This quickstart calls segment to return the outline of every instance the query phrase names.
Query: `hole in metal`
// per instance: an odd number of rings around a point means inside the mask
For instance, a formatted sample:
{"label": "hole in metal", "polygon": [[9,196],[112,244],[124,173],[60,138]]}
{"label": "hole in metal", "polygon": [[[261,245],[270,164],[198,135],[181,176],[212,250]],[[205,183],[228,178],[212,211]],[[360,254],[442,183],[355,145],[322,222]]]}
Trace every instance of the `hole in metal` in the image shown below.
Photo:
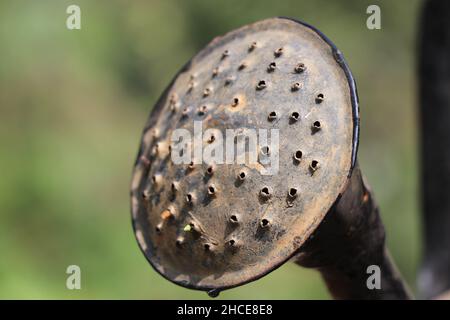
{"label": "hole in metal", "polygon": [[232,84],[234,80],[234,78],[232,77],[227,77],[225,80],[225,86],[228,86]]}
{"label": "hole in metal", "polygon": [[206,171],[206,172],[208,175],[212,175],[214,172],[214,167],[213,166],[209,166]]}
{"label": "hole in metal", "polygon": [[273,72],[276,68],[276,64],[275,62],[271,62],[267,68],[268,73],[269,72]]}
{"label": "hole in metal", "polygon": [[274,53],[275,58],[276,57],[280,57],[283,53],[283,47],[279,47],[281,48],[276,49]]}
{"label": "hole in metal", "polygon": [[203,92],[203,97],[206,97],[210,95],[211,91],[211,89],[210,88],[206,88]]}
{"label": "hole in metal", "polygon": [[312,171],[316,171],[319,167],[319,162],[317,160],[313,160],[310,165],[310,167]]}
{"label": "hole in metal", "polygon": [[266,88],[267,85],[265,80],[260,80],[257,85],[256,88],[257,90],[261,90],[265,88]]}
{"label": "hole in metal", "polygon": [[324,95],[321,93],[319,93],[316,97],[315,101],[316,101],[317,104],[320,104],[324,99]]}
{"label": "hole in metal", "polygon": [[295,83],[291,86],[291,90],[293,91],[297,91],[301,88],[301,84],[297,82]]}
{"label": "hole in metal", "polygon": [[294,160],[296,160],[297,162],[301,162],[300,161],[302,157],[303,156],[302,151],[298,150],[294,153]]}
{"label": "hole in metal", "polygon": [[222,60],[229,56],[230,54],[229,50],[225,50],[222,54],[221,58]]}
{"label": "hole in metal", "polygon": [[277,113],[274,111],[273,111],[269,113],[268,120],[271,121],[275,120],[277,117]]}
{"label": "hole in metal", "polygon": [[294,113],[293,111],[290,117],[292,121],[296,121],[298,120],[300,116],[298,112],[294,111]]}
{"label": "hole in metal", "polygon": [[204,116],[207,111],[207,106],[205,105],[201,107],[198,109],[198,115],[200,116]]}
{"label": "hole in metal", "polygon": [[184,238],[180,237],[178,238],[177,238],[176,242],[176,246],[179,248],[181,248],[184,243]]}
{"label": "hole in metal", "polygon": [[184,232],[189,232],[196,231],[194,223],[191,222],[191,223],[186,224],[183,229]]}
{"label": "hole in metal", "polygon": [[302,63],[300,63],[296,65],[295,69],[294,69],[296,73],[301,73],[305,71],[306,70],[306,66]]}
{"label": "hole in metal", "polygon": [[270,195],[270,191],[269,187],[265,186],[267,187],[263,187],[260,192],[260,195],[264,198],[269,198],[271,194]]}
{"label": "hole in metal", "polygon": [[320,121],[315,121],[313,124],[313,130],[316,131],[320,130],[321,129],[321,125]]}
{"label": "hole in metal", "polygon": [[191,81],[188,83],[188,87],[187,91],[188,93],[192,92],[193,88],[194,90],[195,84],[193,81]]}
{"label": "hole in metal", "polygon": [[211,184],[208,188],[208,194],[210,195],[214,195],[216,192],[216,190],[214,186],[212,185]]}
{"label": "hole in metal", "polygon": [[295,188],[290,188],[288,193],[291,198],[292,198],[296,197],[297,193],[297,189]]}
{"label": "hole in metal", "polygon": [[270,154],[270,150],[269,146],[263,146],[261,149],[262,154],[264,155],[268,155]]}
{"label": "hole in metal", "polygon": [[157,143],[152,149],[152,155],[156,156],[157,155],[158,155],[159,150],[158,145]]}
{"label": "hole in metal", "polygon": [[172,206],[162,212],[161,214],[161,218],[164,220],[173,219],[175,215],[175,208],[173,208]]}
{"label": "hole in metal", "polygon": [[240,64],[238,68],[239,72],[240,71],[246,68],[247,66],[248,65],[244,62]]}
{"label": "hole in metal", "polygon": [[271,222],[267,219],[265,218],[261,220],[260,224],[262,228],[266,228],[269,227],[270,223]]}
{"label": "hole in metal", "polygon": [[257,42],[253,42],[249,45],[248,50],[250,52],[252,52],[257,46]]}

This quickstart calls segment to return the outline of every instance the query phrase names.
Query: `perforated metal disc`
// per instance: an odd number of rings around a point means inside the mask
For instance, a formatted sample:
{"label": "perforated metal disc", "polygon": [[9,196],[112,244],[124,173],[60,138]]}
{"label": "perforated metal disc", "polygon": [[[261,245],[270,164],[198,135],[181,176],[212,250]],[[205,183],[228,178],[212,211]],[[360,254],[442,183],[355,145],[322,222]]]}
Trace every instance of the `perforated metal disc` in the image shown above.
{"label": "perforated metal disc", "polygon": [[[355,161],[358,130],[358,114],[356,93],[353,80],[340,52],[318,31],[300,22],[283,18],[274,18],[248,25],[213,40],[179,72],[156,104],[144,130],[140,149],[133,173],[131,195],[133,224],[139,245],[152,266],[167,279],[187,287],[205,290],[229,288],[254,280],[266,274],[293,256],[322,220],[344,188]],[[263,164],[174,164],[170,155],[171,135],[174,129],[184,128],[193,133],[194,120],[203,120],[203,133],[209,128],[219,129],[225,137],[225,129],[279,129],[279,171],[273,175],[263,175]],[[202,141],[203,146],[219,142],[207,135]],[[260,147],[259,153],[274,152]]]}

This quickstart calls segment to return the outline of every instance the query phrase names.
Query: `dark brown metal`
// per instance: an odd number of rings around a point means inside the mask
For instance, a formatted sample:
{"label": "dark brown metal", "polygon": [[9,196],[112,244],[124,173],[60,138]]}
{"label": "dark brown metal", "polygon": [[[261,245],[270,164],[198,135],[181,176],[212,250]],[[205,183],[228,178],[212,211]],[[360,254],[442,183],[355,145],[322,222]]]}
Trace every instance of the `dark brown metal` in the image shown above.
{"label": "dark brown metal", "polygon": [[[309,238],[323,224],[324,217],[340,216],[360,231],[358,222],[376,223],[379,218],[376,209],[362,205],[357,210],[349,205],[360,200],[358,183],[350,183],[350,178],[357,179],[360,169],[352,176],[356,160],[359,126],[359,118],[355,84],[341,53],[325,36],[311,26],[287,18],[274,18],[248,25],[215,39],[191,60],[175,78],[158,101],[146,125],[133,175],[131,191],[133,225],[139,245],[152,266],[164,277],[185,287],[210,291],[212,296],[224,289],[234,287],[258,279],[299,253],[315,258],[316,246]],[[202,120],[203,129],[217,129],[225,135],[226,129],[278,129],[280,138],[279,150],[274,150],[268,145],[259,145],[258,164],[196,164],[176,165],[171,161],[169,145],[172,131],[181,127],[193,133],[193,120]],[[376,240],[373,259],[357,260],[363,263],[377,263],[388,272],[383,277],[387,283],[387,297],[406,297],[386,258],[378,257],[379,249],[384,249],[384,238],[359,236],[365,240],[362,244],[346,239],[347,234],[337,226],[330,231],[344,237],[337,242],[353,253],[372,251],[371,239]],[[273,175],[262,175],[267,166],[261,159],[279,151],[279,172]],[[163,219],[162,213],[170,206],[169,212],[177,212],[172,219]],[[338,282],[327,279],[341,268],[323,272],[329,284]],[[174,102],[170,97],[176,97],[180,112],[170,109]],[[364,292],[355,290],[349,297],[365,297]],[[203,139],[204,145],[212,145],[220,139]],[[355,218],[356,213],[363,215],[369,212],[372,219]],[[170,184],[177,180],[177,191],[175,196]],[[343,193],[349,201],[338,201]],[[363,275],[358,275],[350,281],[359,281]],[[375,224],[380,233],[383,225]],[[337,205],[343,208],[333,213]],[[303,258],[302,263],[314,261]],[[156,182],[148,177],[159,177]],[[245,69],[240,67],[245,59]],[[146,197],[140,196],[145,189]]]}
{"label": "dark brown metal", "polygon": [[[299,254],[296,258],[296,262],[302,266],[317,269],[322,275],[334,299],[410,299],[411,295],[396,268],[385,247],[385,231],[379,214],[379,210],[372,193],[364,181],[358,166],[353,171],[351,179],[342,196],[327,214],[319,226],[301,248]],[[368,289],[367,280],[371,274],[367,272],[369,266],[376,266],[380,268],[381,285],[379,289]]]}
{"label": "dark brown metal", "polygon": [[449,195],[450,185],[450,1],[431,0],[426,2],[423,9],[419,40],[419,67],[420,105],[420,119],[422,142],[421,161],[422,200],[425,241],[423,262],[419,278],[419,287],[420,295],[424,298],[432,298],[450,289],[450,199]]}

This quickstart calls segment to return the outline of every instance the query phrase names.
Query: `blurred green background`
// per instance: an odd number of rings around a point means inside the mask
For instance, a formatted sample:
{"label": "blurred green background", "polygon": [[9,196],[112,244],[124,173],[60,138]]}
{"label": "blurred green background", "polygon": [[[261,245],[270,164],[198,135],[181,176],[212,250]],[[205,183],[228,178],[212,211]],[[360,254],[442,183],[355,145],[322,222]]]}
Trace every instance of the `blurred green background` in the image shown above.
{"label": "blurred green background", "polygon": [[[205,293],[184,289],[165,280],[150,267],[138,248],[131,227],[129,207],[129,182],[143,127],[150,110],[162,91],[180,67],[215,36],[260,19],[280,15],[298,18],[319,28],[343,51],[357,81],[361,106],[362,128],[359,158],[362,169],[375,192],[387,230],[389,248],[408,282],[414,289],[421,242],[418,202],[418,176],[416,112],[415,39],[421,2],[408,0],[396,1],[355,0],[347,1],[276,1],[212,0],[92,1],[7,1],[0,1],[0,298],[150,299],[207,298]],[[329,294],[317,273],[289,263],[257,282],[224,292],[219,298],[278,299],[329,299]],[[66,290],[66,267],[72,264],[80,265],[82,272],[82,290]],[[380,4],[382,17],[382,30],[366,29],[366,9],[369,4]],[[74,3],[81,7],[82,30],[66,29],[66,7]]]}

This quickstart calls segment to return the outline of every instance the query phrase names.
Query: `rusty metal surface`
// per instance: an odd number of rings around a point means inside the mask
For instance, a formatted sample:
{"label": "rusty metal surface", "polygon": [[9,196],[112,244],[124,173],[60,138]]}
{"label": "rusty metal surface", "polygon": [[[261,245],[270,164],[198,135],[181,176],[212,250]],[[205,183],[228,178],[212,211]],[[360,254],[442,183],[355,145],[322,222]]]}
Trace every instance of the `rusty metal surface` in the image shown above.
{"label": "rusty metal surface", "polygon": [[[205,290],[230,288],[256,279],[268,273],[292,257],[317,226],[345,188],[354,163],[356,152],[358,127],[356,93],[351,76],[341,56],[327,39],[310,27],[289,19],[275,18],[248,25],[213,40],[180,71],[156,104],[145,127],[133,174],[131,190],[131,204],[133,225],[138,243],[151,265],[167,279],[186,287]],[[203,131],[209,128],[222,130],[241,128],[280,129],[279,172],[275,175],[261,175],[262,165],[223,164],[210,167],[206,164],[190,165],[176,165],[171,161],[169,145],[173,129],[185,128],[192,132],[193,120],[203,120]],[[206,137],[203,144],[211,143]],[[244,171],[245,177],[238,176]]]}
{"label": "rusty metal surface", "polygon": [[[412,295],[406,283],[397,269],[385,245],[385,231],[374,195],[364,178],[357,163],[354,168],[348,185],[340,198],[330,210],[309,239],[303,244],[295,258],[296,263],[303,267],[314,268],[320,272],[333,298],[341,300],[355,299],[374,300],[411,299]],[[381,286],[376,290],[371,290],[367,284],[368,275],[367,270],[369,266],[376,266],[380,268],[380,280]]]}

